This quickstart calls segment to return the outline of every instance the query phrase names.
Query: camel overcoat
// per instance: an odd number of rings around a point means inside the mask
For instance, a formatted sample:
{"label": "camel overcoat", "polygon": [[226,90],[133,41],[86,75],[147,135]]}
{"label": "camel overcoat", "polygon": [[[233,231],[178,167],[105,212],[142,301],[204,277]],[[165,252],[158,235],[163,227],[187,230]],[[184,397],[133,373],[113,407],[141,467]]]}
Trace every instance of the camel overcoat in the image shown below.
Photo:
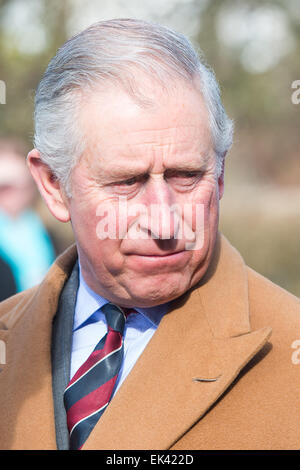
{"label": "camel overcoat", "polygon": [[[174,302],[171,309],[163,318],[156,332],[85,443],[83,449],[171,449],[181,450],[204,449],[300,449],[300,300],[247,267],[240,255],[223,236],[219,235],[213,260],[207,273],[198,285]],[[56,449],[56,444],[51,369],[51,338],[52,322],[57,310],[59,296],[77,258],[76,246],[72,246],[57,259],[40,285],[10,298],[0,304],[1,373],[0,378],[0,449]]]}

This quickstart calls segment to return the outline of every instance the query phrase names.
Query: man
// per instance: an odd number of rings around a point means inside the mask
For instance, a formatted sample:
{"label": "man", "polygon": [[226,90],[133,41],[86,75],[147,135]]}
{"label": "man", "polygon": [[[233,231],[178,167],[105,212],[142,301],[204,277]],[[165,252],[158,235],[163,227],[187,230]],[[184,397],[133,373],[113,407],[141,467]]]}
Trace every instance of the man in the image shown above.
{"label": "man", "polygon": [[300,442],[299,369],[295,356],[300,323],[300,303],[297,299],[246,267],[241,257],[218,231],[219,202],[224,190],[224,159],[232,140],[232,124],[221,105],[218,86],[212,72],[200,60],[186,38],[161,26],[134,20],[113,20],[96,24],[68,41],[50,63],[37,91],[35,118],[35,149],[28,154],[28,164],[41,193],[53,215],[62,222],[71,221],[77,244],[59,257],[42,284],[1,304],[2,338],[5,342],[7,359],[1,374],[1,447],[7,449],[262,449],[297,448]]}

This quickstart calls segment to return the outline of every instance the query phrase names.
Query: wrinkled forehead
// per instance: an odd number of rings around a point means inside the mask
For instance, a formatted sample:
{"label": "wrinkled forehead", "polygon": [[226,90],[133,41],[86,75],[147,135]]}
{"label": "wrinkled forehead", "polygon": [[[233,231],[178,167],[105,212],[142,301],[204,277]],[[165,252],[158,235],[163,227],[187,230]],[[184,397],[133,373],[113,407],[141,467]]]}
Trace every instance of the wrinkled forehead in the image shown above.
{"label": "wrinkled forehead", "polygon": [[171,84],[170,88],[167,90],[155,83],[151,84],[147,80],[142,86],[142,92],[148,101],[145,105],[121,87],[110,85],[105,90],[101,87],[88,94],[81,109],[81,128],[84,133],[85,141],[91,153],[104,153],[106,148],[112,151],[116,148],[135,153],[140,147],[142,152],[146,149],[153,149],[160,146],[177,146],[179,153],[182,149],[189,148],[194,151],[207,151],[212,144],[208,113],[205,103],[197,83],[191,84],[182,81]]}

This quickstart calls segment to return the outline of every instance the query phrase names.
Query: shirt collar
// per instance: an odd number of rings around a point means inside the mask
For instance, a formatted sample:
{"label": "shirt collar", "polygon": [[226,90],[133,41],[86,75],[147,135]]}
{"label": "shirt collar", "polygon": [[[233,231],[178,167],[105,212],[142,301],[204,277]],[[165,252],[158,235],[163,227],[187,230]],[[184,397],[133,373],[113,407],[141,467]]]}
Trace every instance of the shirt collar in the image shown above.
{"label": "shirt collar", "polygon": [[[79,261],[79,285],[76,302],[73,330],[77,329],[81,325],[91,316],[104,305],[110,301],[96,293],[88,286],[83,277],[81,267]],[[135,308],[136,311],[145,317],[156,327],[157,327],[163,315],[167,313],[168,309],[168,302],[157,306],[146,308]]]}

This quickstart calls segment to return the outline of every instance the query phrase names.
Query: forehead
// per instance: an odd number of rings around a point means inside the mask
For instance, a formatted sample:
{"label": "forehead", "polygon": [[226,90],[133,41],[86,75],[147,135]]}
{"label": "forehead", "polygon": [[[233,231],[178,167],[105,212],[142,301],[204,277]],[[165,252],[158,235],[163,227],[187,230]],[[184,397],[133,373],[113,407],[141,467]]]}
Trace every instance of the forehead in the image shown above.
{"label": "forehead", "polygon": [[151,89],[150,106],[141,106],[127,93],[120,88],[112,87],[91,93],[87,98],[82,109],[81,118],[81,125],[84,132],[87,146],[87,154],[89,159],[105,162],[108,158],[111,164],[123,161],[128,164],[130,160],[139,160],[156,156],[166,159],[172,157],[181,159],[186,155],[197,155],[207,153],[212,145],[207,109],[201,94],[196,87],[184,83],[178,85],[167,92],[158,86]]}

